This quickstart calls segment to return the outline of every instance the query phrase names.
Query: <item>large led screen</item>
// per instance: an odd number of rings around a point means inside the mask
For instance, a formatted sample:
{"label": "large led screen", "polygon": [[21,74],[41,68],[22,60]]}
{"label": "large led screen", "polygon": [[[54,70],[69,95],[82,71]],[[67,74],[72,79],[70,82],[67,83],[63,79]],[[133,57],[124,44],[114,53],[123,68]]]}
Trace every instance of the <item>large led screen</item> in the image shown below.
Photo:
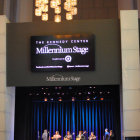
{"label": "large led screen", "polygon": [[31,39],[31,70],[34,72],[46,72],[50,71],[54,72],[61,71],[93,71],[95,68],[95,48],[94,46],[95,42],[94,35],[88,34],[77,34],[73,35],[61,35],[41,36],[32,36]]}

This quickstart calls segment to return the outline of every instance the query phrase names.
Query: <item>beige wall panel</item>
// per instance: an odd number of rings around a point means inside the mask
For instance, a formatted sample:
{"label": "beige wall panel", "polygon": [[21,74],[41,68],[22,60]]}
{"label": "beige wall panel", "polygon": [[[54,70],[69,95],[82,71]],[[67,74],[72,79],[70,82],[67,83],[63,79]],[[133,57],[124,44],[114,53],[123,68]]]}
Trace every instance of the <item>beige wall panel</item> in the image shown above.
{"label": "beige wall panel", "polygon": [[5,94],[1,94],[0,92],[0,112],[4,112],[6,107],[5,106]]}
{"label": "beige wall panel", "polygon": [[134,111],[131,110],[129,111],[124,111],[124,125],[128,127],[126,127],[125,126],[124,131],[131,131],[140,130],[140,111],[138,110],[132,110]]}
{"label": "beige wall panel", "polygon": [[136,50],[128,50],[123,52],[123,56],[122,65],[124,69],[139,69],[139,52]]}
{"label": "beige wall panel", "polygon": [[133,90],[138,89],[139,89],[140,85],[140,73],[139,75],[140,71],[138,70],[123,70],[122,75],[123,73],[123,89],[135,89]]}
{"label": "beige wall panel", "polygon": [[140,100],[139,102],[140,98],[140,90],[137,91],[133,90],[131,90],[127,91],[129,90],[123,92],[123,105],[125,110],[135,110],[140,109]]}
{"label": "beige wall panel", "polygon": [[128,30],[134,29],[138,29],[138,11],[136,10],[123,10],[122,9],[123,13],[121,11],[120,17],[121,15],[121,29],[130,29]]}
{"label": "beige wall panel", "polygon": [[0,73],[0,93],[5,93],[6,87],[6,73]]}
{"label": "beige wall panel", "polygon": [[122,42],[121,40],[122,49],[139,49],[139,47],[138,40],[139,42],[138,30],[130,30],[132,31],[128,30],[123,30],[122,29],[121,34]]}

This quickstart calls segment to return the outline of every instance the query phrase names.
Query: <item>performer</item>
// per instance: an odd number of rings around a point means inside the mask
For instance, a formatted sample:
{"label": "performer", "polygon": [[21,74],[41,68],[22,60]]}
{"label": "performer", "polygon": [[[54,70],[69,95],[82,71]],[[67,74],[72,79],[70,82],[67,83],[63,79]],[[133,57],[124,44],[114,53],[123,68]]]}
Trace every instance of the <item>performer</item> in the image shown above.
{"label": "performer", "polygon": [[85,140],[85,137],[82,133],[82,131],[79,131],[79,134],[77,135],[76,140]]}
{"label": "performer", "polygon": [[114,140],[115,137],[113,132],[114,131],[110,130],[110,136],[109,140]]}
{"label": "performer", "polygon": [[64,140],[72,140],[72,136],[69,131],[67,131],[67,135],[65,135]]}
{"label": "performer", "polygon": [[88,134],[85,130],[83,133],[83,136],[86,138],[84,139],[88,139]]}
{"label": "performer", "polygon": [[95,137],[94,132],[91,132],[91,134],[88,138],[90,139],[88,140],[95,140],[96,139],[96,135]]}
{"label": "performer", "polygon": [[104,140],[109,140],[110,135],[107,128],[106,127],[105,132]]}
{"label": "performer", "polygon": [[57,132],[53,135],[52,139],[56,140],[60,140],[61,138],[61,134],[60,136],[59,131],[55,131]]}
{"label": "performer", "polygon": [[45,129],[42,135],[42,139],[45,140],[49,140],[49,131],[48,133],[47,129]]}

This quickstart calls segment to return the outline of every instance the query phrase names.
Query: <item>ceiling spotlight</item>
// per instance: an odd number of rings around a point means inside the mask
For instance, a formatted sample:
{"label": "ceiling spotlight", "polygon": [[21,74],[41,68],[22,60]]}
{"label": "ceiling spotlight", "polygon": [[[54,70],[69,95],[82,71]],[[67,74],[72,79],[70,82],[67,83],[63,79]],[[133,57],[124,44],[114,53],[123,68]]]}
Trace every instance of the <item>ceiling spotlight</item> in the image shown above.
{"label": "ceiling spotlight", "polygon": [[47,98],[44,98],[44,101],[47,102]]}
{"label": "ceiling spotlight", "polygon": [[109,90],[107,93],[110,94]]}
{"label": "ceiling spotlight", "polygon": [[43,87],[42,90],[44,89]]}
{"label": "ceiling spotlight", "polygon": [[100,98],[101,101],[105,100],[103,99],[105,98]]}
{"label": "ceiling spotlight", "polygon": [[60,95],[60,93],[57,93],[57,95]]}
{"label": "ceiling spotlight", "polygon": [[81,95],[83,93],[80,92],[77,94]]}
{"label": "ceiling spotlight", "polygon": [[102,94],[102,92],[99,93]]}
{"label": "ceiling spotlight", "polygon": [[91,89],[93,87],[90,86],[89,88]]}
{"label": "ceiling spotlight", "polygon": [[64,95],[64,93],[61,94]]}
{"label": "ceiling spotlight", "polygon": [[59,87],[60,90],[62,87]]}
{"label": "ceiling spotlight", "polygon": [[72,97],[72,101],[75,101],[75,97]]}
{"label": "ceiling spotlight", "polygon": [[60,101],[61,103],[62,99],[60,96],[58,100],[59,101]]}
{"label": "ceiling spotlight", "polygon": [[46,94],[44,91],[44,96]]}
{"label": "ceiling spotlight", "polygon": [[88,94],[91,94],[91,92],[88,92]]}
{"label": "ceiling spotlight", "polygon": [[40,93],[35,94],[38,96],[39,94]]}
{"label": "ceiling spotlight", "polygon": [[95,89],[97,87],[94,86],[93,88]]}
{"label": "ceiling spotlight", "polygon": [[50,95],[50,93],[47,94]]}
{"label": "ceiling spotlight", "polygon": [[55,99],[52,98],[49,100],[53,101]]}
{"label": "ceiling spotlight", "polygon": [[55,89],[58,89],[56,86]]}
{"label": "ceiling spotlight", "polygon": [[95,100],[96,100],[97,97],[92,98]]}
{"label": "ceiling spotlight", "polygon": [[87,101],[91,100],[89,99],[91,98],[87,97]]}
{"label": "ceiling spotlight", "polygon": [[29,96],[32,96],[32,93],[29,93]]}

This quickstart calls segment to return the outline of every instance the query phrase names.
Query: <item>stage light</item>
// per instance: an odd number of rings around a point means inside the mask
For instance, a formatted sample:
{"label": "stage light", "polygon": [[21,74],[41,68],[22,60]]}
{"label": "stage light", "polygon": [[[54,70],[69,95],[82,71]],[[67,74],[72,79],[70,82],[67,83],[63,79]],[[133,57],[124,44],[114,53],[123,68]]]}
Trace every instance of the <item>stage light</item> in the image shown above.
{"label": "stage light", "polygon": [[[50,8],[52,8],[56,11],[54,13],[56,14],[60,14],[61,12],[62,7],[61,4],[61,0],[50,0],[50,3],[49,2],[49,0],[35,0],[35,16],[42,16],[42,20],[44,21],[48,21],[49,8],[50,5]],[[66,13],[66,18],[67,20],[71,20],[73,19],[73,15],[77,15],[77,12],[78,10],[76,6],[77,6],[77,0],[67,0],[64,2],[64,6],[63,8],[67,11],[65,12],[69,12],[70,13]],[[55,19],[54,21],[58,23],[61,22],[61,15],[55,15],[54,19]],[[49,5],[47,4],[49,3]],[[46,13],[47,11],[48,13]]]}
{"label": "stage light", "polygon": [[49,14],[45,13],[43,14],[42,15],[42,21],[47,21],[48,19],[48,15]]}
{"label": "stage light", "polygon": [[57,6],[57,2],[55,0],[51,0],[50,5],[51,8],[56,8]]}
{"label": "stage light", "polygon": [[71,11],[72,16],[73,15],[77,15],[77,8],[75,7],[73,7]]}
{"label": "stage light", "polygon": [[49,100],[53,101],[55,99],[52,98]]}
{"label": "stage light", "polygon": [[29,96],[32,96],[32,93],[29,93]]}
{"label": "stage light", "polygon": [[93,87],[90,86],[89,88],[91,89]]}
{"label": "stage light", "polygon": [[66,19],[68,20],[72,20],[73,19],[73,15],[69,12],[67,13],[66,14]]}
{"label": "stage light", "polygon": [[42,90],[44,89],[43,87]]}
{"label": "stage light", "polygon": [[99,93],[102,94],[102,92]]}
{"label": "stage light", "polygon": [[93,88],[95,89],[97,87],[94,86]]}
{"label": "stage light", "polygon": [[55,14],[60,14],[61,12],[61,7],[59,6],[58,5],[55,9]]}
{"label": "stage light", "polygon": [[80,92],[77,94],[81,95],[83,93]]}
{"label": "stage light", "polygon": [[91,98],[87,97],[87,101],[91,100],[89,99]]}
{"label": "stage light", "polygon": [[91,93],[92,92],[88,92],[89,96]]}
{"label": "stage light", "polygon": [[42,12],[40,8],[36,8],[35,11],[35,15],[37,16],[41,16],[42,14]]}
{"label": "stage light", "polygon": [[93,97],[93,98],[95,101],[97,97]]}
{"label": "stage light", "polygon": [[60,101],[61,103],[62,99],[60,96],[58,101]]}
{"label": "stage light", "polygon": [[48,101],[47,98],[44,98],[44,101],[47,102]]}
{"label": "stage light", "polygon": [[35,5],[36,7],[40,7],[41,1],[42,0],[36,0]]}
{"label": "stage light", "polygon": [[61,0],[56,0],[57,5],[61,5]]}
{"label": "stage light", "polygon": [[65,93],[62,93],[63,96]]}
{"label": "stage light", "polygon": [[[42,11],[44,12],[48,12],[48,5],[45,5]],[[42,15],[43,15],[43,14],[42,13]],[[47,15],[48,17],[48,14]]]}
{"label": "stage light", "polygon": [[40,93],[35,94],[38,96],[39,94]]}
{"label": "stage light", "polygon": [[72,101],[75,101],[75,97],[72,97]]}
{"label": "stage light", "polygon": [[46,94],[44,91],[44,96]]}
{"label": "stage light", "polygon": [[49,0],[41,0],[45,3],[43,4],[48,4]]}
{"label": "stage light", "polygon": [[110,94],[109,90],[107,93]]}
{"label": "stage light", "polygon": [[50,96],[50,93],[47,94]]}
{"label": "stage light", "polygon": [[100,98],[101,101],[105,100],[103,99],[105,98]]}
{"label": "stage light", "polygon": [[57,93],[57,95],[60,95],[60,93]]}

